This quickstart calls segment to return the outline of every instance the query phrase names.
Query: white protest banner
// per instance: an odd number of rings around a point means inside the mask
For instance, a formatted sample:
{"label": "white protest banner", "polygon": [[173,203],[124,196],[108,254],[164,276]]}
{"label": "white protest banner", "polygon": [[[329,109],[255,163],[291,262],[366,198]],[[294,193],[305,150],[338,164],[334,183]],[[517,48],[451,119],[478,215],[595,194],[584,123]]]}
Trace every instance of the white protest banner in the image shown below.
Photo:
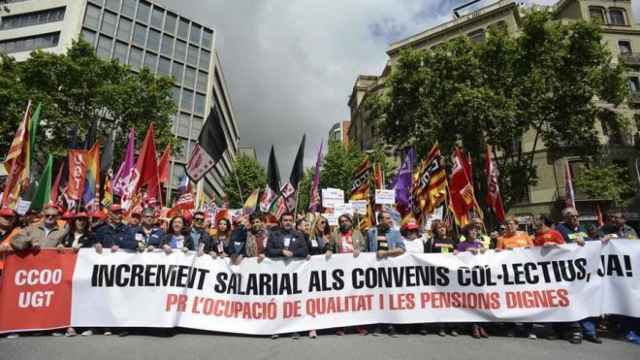
{"label": "white protest banner", "polygon": [[375,202],[376,204],[385,205],[395,205],[395,190],[394,190],[375,189]]}
{"label": "white protest banner", "polygon": [[344,191],[340,189],[330,188],[323,188],[322,191],[322,206],[326,208],[333,208],[337,205],[344,204]]}
{"label": "white protest banner", "polygon": [[336,204],[334,208],[334,213],[338,215],[346,214],[353,215],[353,209],[351,204],[349,203],[345,203],[341,204]]}
{"label": "white protest banner", "polygon": [[324,213],[323,215],[327,220],[328,224],[331,226],[337,226],[338,224],[338,220],[339,214],[336,212],[332,212],[330,213]]}
{"label": "white protest banner", "polygon": [[357,258],[349,254],[335,254],[328,259],[324,255],[303,259],[266,259],[259,263],[253,258],[246,258],[238,265],[231,265],[229,260],[175,251],[168,255],[161,252],[146,253],[106,252],[98,254],[92,249],[83,249],[79,253],[44,250],[24,256],[9,255],[6,261],[0,298],[0,333],[66,327],[181,327],[223,332],[261,335],[379,323],[398,324],[439,322],[568,322],[605,314],[617,314],[640,317],[640,302],[637,295],[640,290],[640,241],[614,240],[608,243],[589,242],[584,246],[571,245],[474,254],[406,254],[393,258],[378,259],[374,253],[362,253]]}
{"label": "white protest banner", "polygon": [[20,215],[22,215],[26,214],[29,209],[31,205],[31,201],[27,201],[21,198],[19,198],[16,207],[16,213]]}
{"label": "white protest banner", "polygon": [[352,200],[348,203],[350,203],[355,214],[367,215],[367,210],[368,202],[367,200]]}

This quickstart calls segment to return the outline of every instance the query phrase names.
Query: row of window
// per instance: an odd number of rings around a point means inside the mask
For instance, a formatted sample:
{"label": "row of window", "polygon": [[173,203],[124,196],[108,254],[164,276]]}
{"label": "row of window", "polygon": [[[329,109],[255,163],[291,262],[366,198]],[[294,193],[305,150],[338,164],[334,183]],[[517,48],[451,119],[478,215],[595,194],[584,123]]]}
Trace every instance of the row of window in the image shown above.
{"label": "row of window", "polygon": [[57,46],[59,41],[60,35],[59,31],[54,33],[44,34],[22,38],[0,41],[0,52],[8,54],[17,52],[30,51],[38,49],[53,47]]}
{"label": "row of window", "polygon": [[606,9],[600,6],[589,6],[589,15],[592,21],[598,23],[602,24],[615,25],[626,25],[630,23],[627,20],[627,15],[625,9],[619,8],[610,7]]}
{"label": "row of window", "polygon": [[0,30],[19,28],[61,21],[63,20],[66,8],[64,7],[35,12],[3,17],[0,23]]}
{"label": "row of window", "polygon": [[[96,5],[103,6],[107,9],[114,11],[144,24],[148,24],[152,27],[183,39],[188,40],[192,43],[199,44],[205,48],[210,49],[213,38],[213,31],[205,28],[184,18],[179,18],[178,15],[167,11],[144,0],[91,0]],[[86,12],[99,12],[100,8],[93,5],[89,5]]]}
{"label": "row of window", "polygon": [[131,42],[136,45],[167,56],[172,57],[178,61],[187,63],[192,66],[197,66],[206,71],[209,70],[211,51],[196,46],[175,38],[171,35],[163,34],[159,31],[149,28],[142,24],[133,22],[121,17],[119,22],[116,14],[105,10],[102,16],[102,21],[100,21],[100,9],[93,6],[89,6],[85,15],[85,26],[95,30],[100,29],[100,32],[110,37],[114,37],[127,43]]}

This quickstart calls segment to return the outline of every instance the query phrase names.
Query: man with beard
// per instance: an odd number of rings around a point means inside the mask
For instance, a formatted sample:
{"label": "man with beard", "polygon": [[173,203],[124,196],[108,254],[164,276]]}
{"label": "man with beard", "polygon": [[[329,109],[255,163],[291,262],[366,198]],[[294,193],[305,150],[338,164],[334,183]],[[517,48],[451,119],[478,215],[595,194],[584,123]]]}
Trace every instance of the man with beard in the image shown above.
{"label": "man with beard", "polygon": [[265,253],[267,242],[269,235],[268,231],[265,228],[261,214],[253,213],[250,218],[250,223],[251,227],[249,232],[247,235],[245,253],[247,257],[258,257],[259,262],[265,258]]}
{"label": "man with beard", "polygon": [[138,244],[130,234],[128,226],[122,222],[124,209],[119,205],[115,204],[109,209],[109,213],[106,225],[94,229],[97,241],[104,247],[110,247],[113,253],[120,249],[137,250],[138,248]]}
{"label": "man with beard", "polygon": [[[290,211],[282,215],[280,219],[280,228],[269,235],[266,247],[266,256],[272,258],[305,258],[308,254],[308,248],[303,234],[294,229],[294,215]],[[294,340],[299,338],[299,333],[296,332],[291,335]],[[271,336],[274,339],[278,338],[277,333]]]}

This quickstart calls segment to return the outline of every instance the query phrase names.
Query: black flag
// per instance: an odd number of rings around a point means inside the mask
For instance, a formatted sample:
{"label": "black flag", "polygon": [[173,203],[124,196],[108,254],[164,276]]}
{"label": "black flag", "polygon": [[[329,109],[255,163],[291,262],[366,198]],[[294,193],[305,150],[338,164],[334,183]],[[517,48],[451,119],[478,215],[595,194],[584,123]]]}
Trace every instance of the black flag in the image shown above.
{"label": "black flag", "polygon": [[198,138],[198,143],[192,151],[186,167],[187,174],[192,180],[196,182],[202,178],[222,157],[227,148],[227,142],[222,125],[222,117],[218,108],[212,107]]}
{"label": "black flag", "polygon": [[280,177],[279,170],[277,162],[273,145],[272,145],[268,162],[267,173],[267,184],[274,193],[279,194],[280,190]]}
{"label": "black flag", "polygon": [[304,152],[306,137],[306,133],[302,139],[296,156],[290,177],[290,183],[295,189],[299,189],[298,188],[299,181],[303,178],[304,174],[303,164],[304,158]]}

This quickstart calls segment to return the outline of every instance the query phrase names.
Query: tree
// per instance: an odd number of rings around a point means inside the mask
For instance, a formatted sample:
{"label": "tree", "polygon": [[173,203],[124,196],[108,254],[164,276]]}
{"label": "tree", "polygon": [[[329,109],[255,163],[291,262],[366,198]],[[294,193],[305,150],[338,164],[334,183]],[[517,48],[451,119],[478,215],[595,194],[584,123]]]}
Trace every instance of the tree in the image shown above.
{"label": "tree", "polygon": [[591,197],[597,199],[604,199],[611,200],[614,207],[622,207],[627,206],[634,194],[634,190],[631,184],[632,183],[627,170],[614,164],[601,164],[603,165],[592,166],[585,169],[575,180],[575,185],[576,189],[581,190]]}
{"label": "tree", "polygon": [[347,194],[350,192],[352,179],[354,172],[358,166],[362,163],[364,156],[360,151],[353,147],[349,147],[338,141],[330,141],[328,151],[322,161],[320,184],[320,188],[329,188],[327,187],[342,189]]}
{"label": "tree", "polygon": [[[245,200],[256,190],[261,190],[265,188],[266,182],[266,174],[265,170],[259,162],[254,158],[248,155],[240,154],[233,163],[233,171],[223,179],[224,192],[228,196],[231,208],[240,208],[244,205],[242,200]],[[242,192],[242,199],[240,198],[239,187]]]}
{"label": "tree", "polygon": [[370,98],[365,104],[370,110],[382,135],[387,142],[398,147],[412,146],[423,156],[435,142],[439,143],[444,154],[450,154],[454,146],[462,146],[471,155],[477,199],[483,204],[486,185],[482,172],[484,147],[492,144],[500,178],[500,184],[506,208],[524,199],[528,188],[536,183],[535,153],[545,147],[553,154],[572,154],[587,157],[597,153],[599,145],[595,124],[601,111],[593,100],[597,98],[617,106],[625,99],[626,92],[622,66],[611,65],[611,56],[601,42],[600,30],[597,25],[579,21],[568,25],[553,20],[553,14],[545,10],[534,10],[523,16],[519,36],[512,36],[497,28],[490,29],[486,40],[477,44],[462,36],[431,51],[407,51],[401,54],[385,84],[384,93]]}
{"label": "tree", "polygon": [[177,110],[171,95],[173,80],[168,77],[156,77],[146,67],[136,73],[114,60],[109,61],[98,58],[93,48],[84,41],[74,42],[66,54],[54,54],[36,50],[27,61],[18,62],[7,56],[1,54],[0,63],[0,146],[0,154],[6,154],[29,100],[35,103],[42,102],[43,110],[38,137],[37,151],[32,156],[37,164],[43,165],[49,153],[62,157],[72,144],[83,145],[87,134],[95,122],[96,136],[104,145],[108,137],[115,132],[114,164],[118,163],[123,153],[129,128],[135,128],[141,142],[151,122],[155,122],[156,147],[161,149],[170,142],[176,150],[178,141],[171,131],[172,123],[170,118]]}
{"label": "tree", "polygon": [[310,198],[310,194],[315,168],[306,168],[304,176],[300,182],[298,188],[299,193],[298,198],[298,212],[307,211],[309,206]]}

